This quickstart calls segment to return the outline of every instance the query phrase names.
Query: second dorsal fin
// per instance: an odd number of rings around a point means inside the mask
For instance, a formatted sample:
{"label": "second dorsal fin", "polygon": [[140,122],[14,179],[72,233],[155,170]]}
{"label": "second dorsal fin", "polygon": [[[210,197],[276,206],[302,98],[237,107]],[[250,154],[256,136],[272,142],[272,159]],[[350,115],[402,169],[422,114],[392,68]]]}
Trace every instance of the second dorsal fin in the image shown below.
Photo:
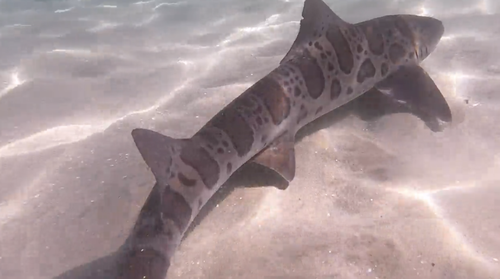
{"label": "second dorsal fin", "polygon": [[300,23],[300,28],[297,36],[289,51],[280,62],[280,64],[290,60],[298,54],[300,54],[308,43],[319,37],[325,33],[330,25],[343,25],[348,24],[332,11],[328,5],[321,0],[305,0],[302,16],[303,18]]}
{"label": "second dorsal fin", "polygon": [[149,166],[157,181],[163,185],[165,185],[170,175],[170,168],[172,161],[172,153],[175,149],[179,149],[186,145],[188,139],[176,139],[169,137],[148,129],[136,128],[131,133],[134,141],[138,149],[146,164]]}
{"label": "second dorsal fin", "polygon": [[291,133],[286,133],[279,137],[267,147],[253,158],[252,161],[263,166],[273,170],[280,175],[289,182],[293,181],[295,174],[295,166],[294,137]]}

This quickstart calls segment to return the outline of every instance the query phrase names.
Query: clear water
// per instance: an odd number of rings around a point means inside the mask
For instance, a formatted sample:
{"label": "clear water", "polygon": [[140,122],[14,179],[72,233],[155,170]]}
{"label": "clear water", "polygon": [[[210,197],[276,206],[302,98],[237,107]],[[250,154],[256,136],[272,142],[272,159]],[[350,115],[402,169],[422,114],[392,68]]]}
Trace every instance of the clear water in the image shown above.
{"label": "clear water", "polygon": [[[129,132],[136,127],[149,128],[173,137],[188,137],[198,130],[211,116],[279,63],[295,38],[304,1],[263,0],[131,1],[38,1],[0,0],[0,278],[53,278],[65,273],[66,278],[84,278],[88,270],[105,267],[111,253],[122,244],[154,182],[133,143]],[[388,14],[406,13],[431,15],[444,21],[446,32],[436,51],[423,64],[445,96],[453,112],[453,124],[437,134],[412,114],[391,114],[365,122],[346,108],[311,125],[296,146],[297,166],[296,178],[286,191],[276,190],[257,170],[240,171],[206,209],[205,216],[183,242],[171,265],[169,278],[500,278],[500,125],[500,2],[492,0],[402,1],[326,1],[335,12],[350,23]]]}

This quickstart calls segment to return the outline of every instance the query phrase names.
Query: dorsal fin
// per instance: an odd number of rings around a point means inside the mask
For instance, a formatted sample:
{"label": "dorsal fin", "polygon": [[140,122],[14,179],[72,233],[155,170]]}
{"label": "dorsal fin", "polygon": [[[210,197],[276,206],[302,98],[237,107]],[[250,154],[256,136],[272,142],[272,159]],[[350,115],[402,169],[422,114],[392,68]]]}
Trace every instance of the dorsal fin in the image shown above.
{"label": "dorsal fin", "polygon": [[329,26],[349,24],[343,20],[330,9],[330,7],[321,0],[305,0],[302,16],[303,18],[300,23],[300,28],[297,36],[289,51],[280,62],[280,64],[285,62],[300,54],[307,44],[325,33]]}
{"label": "dorsal fin", "polygon": [[175,139],[147,129],[136,128],[131,133],[135,143],[139,151],[145,162],[149,166],[157,181],[165,184],[170,175],[170,167],[172,163],[172,154],[174,150],[182,148],[186,143],[187,139]]}

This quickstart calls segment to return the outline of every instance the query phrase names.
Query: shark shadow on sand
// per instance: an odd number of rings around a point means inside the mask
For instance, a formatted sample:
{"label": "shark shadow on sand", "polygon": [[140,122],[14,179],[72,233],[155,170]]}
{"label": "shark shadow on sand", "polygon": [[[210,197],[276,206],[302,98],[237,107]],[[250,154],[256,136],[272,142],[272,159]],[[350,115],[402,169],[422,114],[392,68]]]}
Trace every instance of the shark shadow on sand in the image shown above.
{"label": "shark shadow on sand", "polygon": [[[320,130],[331,126],[349,116],[354,115],[367,122],[374,121],[384,116],[397,113],[409,113],[424,121],[427,127],[434,132],[439,132],[444,128],[440,119],[441,115],[446,115],[449,111],[447,105],[442,103],[443,99],[436,101],[432,95],[423,96],[409,93],[407,98],[397,99],[376,89],[372,89],[349,103],[321,117],[302,128],[297,134],[296,140],[299,141],[305,137]],[[258,187],[273,186],[283,190],[289,184],[283,177],[270,169],[253,162],[249,162],[235,172],[203,207],[186,232],[183,238],[184,239],[194,230],[213,209],[238,187]],[[104,279],[119,278],[118,272],[123,263],[122,259],[127,251],[128,239],[117,251],[88,263],[74,268],[54,278],[55,279]],[[144,203],[153,207],[144,207],[143,211],[155,212],[154,205],[160,204],[157,200],[159,195],[156,184]]]}

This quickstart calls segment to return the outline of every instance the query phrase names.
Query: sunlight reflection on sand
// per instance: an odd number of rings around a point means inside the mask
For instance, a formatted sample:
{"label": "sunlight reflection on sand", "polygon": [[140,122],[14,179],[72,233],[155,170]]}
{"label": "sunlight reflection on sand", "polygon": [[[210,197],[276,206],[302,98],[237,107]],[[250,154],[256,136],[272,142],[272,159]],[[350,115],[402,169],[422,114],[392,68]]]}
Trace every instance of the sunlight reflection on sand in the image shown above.
{"label": "sunlight reflection on sand", "polygon": [[[494,268],[491,266],[492,260],[491,262],[492,257],[488,258],[481,254],[477,253],[477,250],[463,237],[464,233],[459,230],[448,218],[443,212],[443,210],[435,200],[432,195],[447,191],[460,191],[464,186],[456,187],[451,186],[437,190],[429,191],[414,191],[407,188],[397,188],[387,189],[388,191],[392,191],[407,197],[413,198],[422,202],[431,210],[440,221],[443,226],[446,227],[451,236],[455,242],[454,247],[461,250],[461,252],[486,265],[490,268]],[[473,185],[468,187],[474,187]]]}
{"label": "sunlight reflection on sand", "polygon": [[[203,111],[206,116],[200,117],[201,113],[197,109],[217,110],[241,92],[233,92],[235,88],[249,87],[257,79],[258,71],[257,66],[253,65],[247,67],[256,69],[251,71],[227,69],[223,66],[235,67],[243,61],[229,61],[236,58],[255,55],[257,48],[284,39],[276,34],[298,27],[299,21],[296,16],[292,21],[276,11],[269,11],[261,14],[253,24],[244,24],[227,27],[238,16],[234,15],[216,18],[206,24],[207,30],[196,30],[192,33],[197,35],[206,33],[212,35],[208,30],[217,29],[228,28],[229,32],[222,32],[213,39],[208,35],[208,43],[192,43],[181,40],[171,41],[163,41],[158,39],[141,43],[141,47],[127,46],[97,46],[91,49],[84,45],[78,46],[71,45],[67,46],[63,44],[51,46],[51,50],[37,50],[39,54],[53,53],[47,60],[56,55],[66,55],[85,59],[97,57],[116,57],[123,60],[142,60],[141,55],[151,55],[153,63],[143,62],[147,66],[160,68],[166,64],[174,64],[179,65],[188,72],[187,77],[176,81],[174,88],[160,97],[134,108],[100,120],[86,122],[81,119],[68,120],[65,124],[44,129],[10,142],[0,147],[0,160],[7,162],[15,162],[20,156],[22,162],[22,155],[29,159],[29,155],[37,158],[37,153],[65,145],[69,145],[85,141],[87,143],[92,142],[92,136],[107,135],[116,123],[129,120],[131,116],[145,116],[151,113],[162,114],[162,119],[167,120],[175,119],[182,116],[184,121],[176,127],[171,128],[173,134],[187,133],[188,127],[193,130],[207,120],[210,113]],[[294,231],[279,232],[281,223],[294,223],[296,219],[288,213],[300,210],[295,206],[301,198],[310,202],[302,206],[310,209],[301,209],[302,218],[306,218],[309,225],[319,221],[324,223],[326,214],[333,224],[342,224],[344,219],[354,220],[355,226],[347,234],[354,234],[359,233],[358,229],[367,229],[374,220],[370,216],[366,217],[357,212],[353,213],[348,211],[342,216],[336,216],[330,213],[336,211],[331,200],[340,199],[349,204],[348,209],[364,206],[368,206],[364,203],[374,204],[383,207],[383,211],[390,211],[392,206],[390,199],[385,200],[368,197],[366,203],[361,198],[365,195],[372,195],[366,188],[357,188],[351,192],[346,193],[339,190],[340,181],[346,182],[345,189],[351,189],[356,184],[362,172],[356,172],[348,166],[339,167],[342,163],[338,160],[338,156],[356,155],[363,156],[367,155],[353,147],[342,148],[336,145],[347,133],[354,133],[356,128],[340,130],[333,127],[316,132],[316,140],[307,142],[307,145],[313,145],[318,151],[311,153],[303,146],[297,148],[299,153],[303,151],[301,165],[302,177],[296,179],[291,188],[297,187],[306,188],[303,192],[296,192],[292,189],[284,192],[276,189],[262,190],[265,194],[258,202],[253,201],[253,207],[235,213],[241,204],[245,204],[250,200],[234,198],[235,202],[220,216],[212,216],[214,222],[238,218],[238,214],[250,214],[249,218],[238,224],[235,229],[231,230],[232,223],[224,223],[222,229],[213,224],[201,224],[197,232],[193,235],[199,235],[198,239],[188,238],[180,252],[176,269],[180,275],[174,278],[187,278],[193,274],[202,274],[202,264],[198,261],[194,261],[191,268],[191,258],[206,257],[203,249],[208,249],[208,254],[214,263],[213,267],[205,267],[208,271],[217,269],[217,264],[221,262],[225,265],[223,247],[230,249],[239,249],[238,243],[233,247],[224,246],[226,238],[241,236],[237,241],[250,243],[249,239],[267,238],[266,232],[251,230],[269,224],[269,230],[275,230],[277,235],[269,234],[273,237],[296,244],[304,241],[304,248],[310,239],[301,240],[290,237],[290,241],[281,235],[293,236]],[[483,170],[481,179],[477,179],[477,183],[471,183],[475,179],[450,186],[446,183],[428,186],[437,189],[414,190],[412,186],[417,189],[426,183],[423,179],[416,182],[409,178],[396,182],[394,187],[382,187],[382,192],[404,197],[406,202],[413,200],[425,205],[433,215],[429,218],[436,219],[446,232],[443,234],[450,237],[450,242],[443,241],[444,245],[448,245],[450,250],[456,250],[456,254],[477,263],[484,268],[492,270],[498,269],[498,261],[499,255],[484,252],[470,239],[465,236],[466,230],[458,221],[454,221],[453,212],[448,212],[446,206],[439,199],[440,195],[453,195],[462,192],[467,189],[477,189],[481,187],[480,182],[488,180],[494,181],[499,178],[494,169],[500,168],[500,155],[495,155],[494,163],[489,170]],[[45,195],[45,190],[51,187],[50,181],[56,177],[71,185],[76,184],[79,188],[71,189],[72,196],[61,196],[59,200],[73,202],[82,204],[85,199],[75,193],[78,191],[86,191],[87,187],[105,180],[99,177],[112,172],[108,169],[97,169],[92,164],[102,159],[98,155],[88,156],[90,167],[82,163],[82,177],[86,175],[88,180],[81,185],[71,181],[64,174],[68,169],[58,157],[48,162],[46,168],[39,172],[28,182],[22,185],[15,184],[16,190],[2,197],[0,204],[0,225],[8,226],[10,221],[17,218],[22,219],[39,218],[45,222],[45,217],[36,215],[30,216],[27,212],[32,212],[25,208],[32,200],[37,199],[43,204],[55,203],[51,195]],[[429,69],[433,78],[440,81],[439,85],[450,104],[454,108],[463,109],[453,102],[463,104],[463,100],[468,100],[471,94],[469,86],[478,82],[487,83],[500,81],[500,76],[492,72],[486,72],[478,66],[474,68],[452,66],[445,70],[439,68],[439,57],[438,53],[435,57],[428,58],[433,65]],[[123,179],[128,176],[132,169],[136,170],[142,168],[142,162],[137,156],[137,163],[131,163],[127,165],[114,164],[113,168],[118,169],[123,168],[124,175],[115,175],[123,180],[110,182],[111,188],[100,188],[99,191],[104,192],[109,191],[109,195],[103,200],[101,205],[81,205],[87,209],[82,211],[80,219],[68,219],[68,224],[63,223],[65,230],[72,225],[82,230],[78,225],[85,217],[89,224],[101,222],[100,217],[104,211],[111,211],[105,207],[111,199],[117,200],[124,198],[125,202],[133,203],[134,210],[139,209],[138,198],[133,195],[139,190],[128,190],[128,186],[120,188],[117,184],[126,184]],[[494,14],[493,10],[494,4],[493,0],[483,0],[461,6],[453,7],[443,12],[438,9],[435,1],[421,1],[419,6],[407,9],[407,12],[416,13],[420,15],[454,17],[458,15],[478,14],[489,15]],[[136,10],[147,10],[148,14],[131,23],[135,28],[143,28],[157,24],[163,27],[166,22],[157,23],[161,20],[165,20],[161,13],[177,8],[188,6],[186,2],[180,1],[172,1],[166,2],[151,0],[153,1],[140,1],[130,4]],[[108,18],[103,17],[99,19],[88,19],[91,23],[80,28],[94,36],[109,35],[123,27],[128,28],[127,22],[122,22],[123,18]],[[488,29],[478,29],[473,31],[456,32],[452,34],[447,34],[442,38],[441,47],[454,47],[458,40],[469,39],[475,42],[494,42]],[[0,101],[8,94],[15,93],[28,81],[34,77],[23,75],[22,67],[20,67],[5,74],[6,80],[0,89]],[[266,242],[255,244],[271,246],[269,251],[261,250],[271,255],[260,255],[264,259],[269,260],[274,254],[279,262],[280,257],[287,259],[287,254],[283,247],[271,247],[276,239],[270,239]],[[110,2],[99,5],[93,4],[92,9],[112,13],[127,10],[126,4],[114,5]],[[313,244],[315,251],[325,252],[328,257],[333,257],[331,253],[333,248],[325,246],[331,245],[319,242],[321,238],[302,233],[321,244]],[[468,113],[493,106],[478,98],[471,98]],[[62,7],[51,10],[51,15],[63,16],[74,13],[81,12],[79,7]],[[372,144],[367,150],[382,149],[387,148],[380,142],[374,143],[373,139],[367,137],[360,140],[360,145],[368,142]],[[87,257],[78,257],[63,268],[69,268],[83,264],[91,259]],[[446,129],[443,133],[435,136],[436,142],[443,137],[462,135],[458,132],[450,133]],[[271,47],[271,52],[264,57],[280,61],[277,55]],[[227,81],[221,76],[234,74],[238,75],[238,79]],[[380,154],[390,154],[386,157],[397,157],[401,155],[391,151],[380,152]],[[134,93],[149,90],[132,84]],[[163,107],[169,104],[173,105],[167,113],[163,113]],[[297,262],[305,261],[305,256],[300,251]],[[217,80],[208,86],[200,85],[207,80]],[[304,1],[285,1],[281,2],[291,2],[300,7]],[[85,249],[79,247],[72,247],[76,254]],[[155,117],[149,117],[148,122],[158,124]],[[182,95],[191,88],[195,95]],[[387,186],[386,182],[375,181],[374,184]],[[135,189],[138,180],[131,182],[131,188]],[[443,167],[443,171],[454,172],[453,166],[448,169]],[[436,162],[442,160],[441,166],[445,165],[448,161],[437,158]],[[428,130],[419,130],[424,136],[428,136]],[[426,176],[416,171],[410,174],[417,176]],[[207,55],[199,57],[191,57],[201,52]],[[323,211],[322,202],[331,207]],[[64,208],[59,210],[70,212],[74,208]],[[292,43],[294,37],[286,38],[287,43]],[[317,231],[309,227],[304,229],[306,232]],[[341,227],[333,227],[332,230],[343,231]],[[346,261],[346,265],[354,266],[352,261]],[[250,246],[247,253],[256,252]],[[18,25],[3,28],[10,28],[30,25]],[[460,263],[455,263],[452,268],[460,267]],[[308,169],[318,169],[318,173],[314,173]],[[327,223],[317,225],[329,228]],[[35,239],[31,241],[43,243],[42,240]],[[107,158],[103,160],[119,160],[115,158]],[[318,266],[324,266],[324,258]],[[104,142],[94,143],[99,146],[104,144]],[[246,262],[241,263],[237,265],[244,267]],[[363,270],[365,276],[374,270],[367,272]],[[397,6],[402,1],[394,1]],[[129,201],[127,195],[134,196]],[[288,205],[286,199],[293,200]],[[291,269],[293,262],[287,263]],[[314,174],[319,177],[306,177]],[[220,278],[215,275],[207,278]],[[132,153],[137,151],[127,150],[126,152]],[[428,153],[424,147],[422,153]],[[95,173],[86,173],[90,169]],[[360,225],[355,222],[367,222]],[[107,182],[113,178],[106,177]],[[284,50],[277,51],[282,55]],[[50,226],[58,222],[52,221]],[[208,95],[206,90],[212,90]],[[141,182],[147,179],[141,177]],[[100,228],[104,231],[110,228]],[[68,228],[67,234],[72,233]],[[424,237],[433,237],[431,234]],[[253,270],[247,267],[246,271]],[[103,39],[104,37],[91,37]],[[359,198],[360,202],[353,200]],[[55,268],[57,272],[63,271]],[[110,151],[113,156],[118,156]],[[154,60],[158,56],[158,62]],[[432,153],[426,156],[432,157]],[[144,169],[144,173],[150,174]],[[418,182],[419,185],[411,185]],[[258,40],[254,39],[257,34]],[[187,100],[178,101],[183,98]],[[246,235],[249,230],[251,234]],[[434,253],[439,254],[441,250]],[[56,255],[60,257],[63,253]],[[372,125],[377,126],[378,122]],[[243,64],[243,68],[248,66]],[[55,208],[59,204],[54,204]],[[294,206],[291,210],[289,206]],[[319,207],[322,211],[317,211]],[[297,227],[303,225],[299,223]],[[380,228],[370,228],[376,230]],[[260,259],[257,264],[261,264]],[[169,58],[164,61],[165,57]],[[357,191],[361,189],[365,191]],[[345,250],[349,250],[348,246]]]}
{"label": "sunlight reflection on sand", "polygon": [[15,70],[10,74],[10,78],[9,82],[6,87],[1,90],[0,91],[0,98],[5,95],[9,93],[9,91],[10,91],[26,82],[26,80],[21,80],[19,77],[19,72],[16,70]]}

